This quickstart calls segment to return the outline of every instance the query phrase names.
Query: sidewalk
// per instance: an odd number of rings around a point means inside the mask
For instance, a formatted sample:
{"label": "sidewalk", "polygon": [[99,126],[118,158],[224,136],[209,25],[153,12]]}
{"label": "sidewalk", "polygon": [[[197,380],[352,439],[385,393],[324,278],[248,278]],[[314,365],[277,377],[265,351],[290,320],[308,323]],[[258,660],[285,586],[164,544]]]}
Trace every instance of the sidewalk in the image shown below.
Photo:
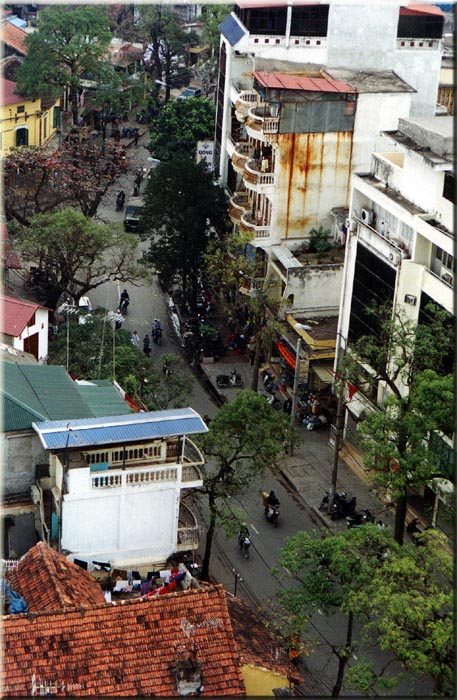
{"label": "sidewalk", "polygon": [[[304,426],[297,426],[298,444],[294,447],[293,455],[282,455],[277,463],[282,475],[311,509],[322,524],[333,530],[346,529],[346,523],[344,518],[332,522],[326,511],[319,511],[319,505],[323,496],[330,488],[332,476],[334,451],[330,441],[330,431],[326,428],[315,431],[308,431]],[[394,526],[394,509],[382,502],[360,470],[344,449],[340,451],[337,482],[337,491],[345,491],[348,495],[357,497],[357,510],[368,508],[378,520],[382,520],[386,525]],[[241,374],[245,388],[250,388],[252,379],[252,367],[245,355],[230,351],[216,363],[201,363],[201,369],[216,390],[216,375],[227,374],[234,368]],[[229,401],[235,399],[238,388],[222,389],[222,393]],[[283,400],[286,395],[280,395]]]}

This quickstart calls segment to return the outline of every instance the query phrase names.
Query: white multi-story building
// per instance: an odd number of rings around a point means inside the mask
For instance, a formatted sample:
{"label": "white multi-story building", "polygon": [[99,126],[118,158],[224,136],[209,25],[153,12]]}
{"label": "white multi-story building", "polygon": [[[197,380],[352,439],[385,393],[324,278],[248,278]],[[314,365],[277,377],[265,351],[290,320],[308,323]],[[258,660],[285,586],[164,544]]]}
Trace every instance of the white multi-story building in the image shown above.
{"label": "white multi-story building", "polygon": [[[339,337],[354,340],[371,332],[373,322],[365,313],[365,308],[387,301],[413,321],[420,323],[426,319],[426,307],[430,302],[452,314],[454,309],[455,264],[454,249],[453,214],[456,194],[453,161],[453,118],[449,116],[426,118],[400,119],[398,130],[383,133],[382,146],[373,156],[370,172],[353,174],[348,236],[339,321]],[[366,398],[358,391],[347,403],[346,425],[351,435],[360,413],[369,407]],[[368,398],[374,404],[383,402],[386,388],[380,383],[376,390],[371,389]]]}
{"label": "white multi-story building", "polygon": [[164,563],[172,553],[197,549],[199,528],[194,513],[180,500],[184,490],[198,488],[203,482],[199,468],[204,462],[203,455],[188,436],[207,432],[207,427],[199,415],[190,408],[86,419],[41,422],[32,424],[49,456],[49,475],[38,478],[31,492],[39,507],[37,529],[43,540],[55,542],[71,558],[90,563],[94,561],[108,562],[113,566],[127,566]]}
{"label": "white multi-story building", "polygon": [[[297,245],[309,239],[311,229],[322,226],[344,242],[349,201],[351,172],[369,170],[372,151],[376,150],[380,132],[397,129],[399,117],[434,115],[441,66],[443,13],[430,5],[402,7],[400,2],[367,4],[290,2],[257,2],[240,0],[231,15],[221,25],[221,47],[216,126],[216,170],[231,195],[230,216],[235,226],[251,235],[258,257],[263,257],[269,283],[276,287],[279,299],[285,300],[293,294],[295,307],[305,308],[309,289],[290,288],[288,279],[315,274],[314,266],[301,271],[303,264],[294,255]],[[334,314],[337,309],[342,275],[342,264],[326,268],[326,286],[335,293],[321,295],[322,301],[313,307],[315,314]],[[287,274],[272,263],[287,258]],[[313,302],[316,297],[314,281],[311,285]]]}

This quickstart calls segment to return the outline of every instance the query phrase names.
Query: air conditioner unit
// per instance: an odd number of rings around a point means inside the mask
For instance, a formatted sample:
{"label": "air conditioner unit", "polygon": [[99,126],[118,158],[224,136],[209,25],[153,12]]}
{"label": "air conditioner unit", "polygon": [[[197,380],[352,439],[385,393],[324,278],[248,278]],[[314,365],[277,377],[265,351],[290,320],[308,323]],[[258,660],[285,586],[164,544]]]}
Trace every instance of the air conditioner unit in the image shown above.
{"label": "air conditioner unit", "polygon": [[453,276],[449,273],[446,272],[441,274],[441,279],[447,283],[447,284],[452,285],[453,283]]}
{"label": "air conditioner unit", "polygon": [[361,219],[363,222],[367,224],[371,224],[373,220],[373,211],[369,209],[362,208],[361,213]]}
{"label": "air conditioner unit", "polygon": [[407,294],[406,294],[404,298],[404,303],[407,304],[415,306],[417,302],[417,298],[415,295]]}

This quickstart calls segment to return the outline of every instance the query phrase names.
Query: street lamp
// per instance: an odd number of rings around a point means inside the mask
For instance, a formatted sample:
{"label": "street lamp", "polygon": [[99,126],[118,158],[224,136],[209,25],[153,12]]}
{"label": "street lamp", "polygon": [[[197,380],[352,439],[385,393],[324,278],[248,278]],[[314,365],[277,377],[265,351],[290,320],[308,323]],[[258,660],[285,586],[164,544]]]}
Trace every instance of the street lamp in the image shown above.
{"label": "street lamp", "polygon": [[[292,431],[295,425],[296,411],[296,403],[300,369],[300,355],[302,338],[298,338],[296,348],[295,368],[293,389],[292,394],[292,403],[290,419],[290,423],[291,433],[289,443],[289,454],[293,456],[293,446]],[[311,330],[311,326],[299,323],[295,323],[294,329],[299,330]]]}
{"label": "street lamp", "polygon": [[[338,395],[337,413],[336,415],[335,434],[333,460],[332,477],[330,491],[330,505],[332,505],[334,496],[336,489],[338,471],[340,443],[342,431],[344,424],[344,381],[342,376],[340,376],[340,381]],[[337,338],[342,338],[344,341],[343,353],[346,351],[346,340],[341,333],[337,332]],[[336,366],[340,365],[339,358],[339,353],[337,348],[336,359],[337,359]]]}

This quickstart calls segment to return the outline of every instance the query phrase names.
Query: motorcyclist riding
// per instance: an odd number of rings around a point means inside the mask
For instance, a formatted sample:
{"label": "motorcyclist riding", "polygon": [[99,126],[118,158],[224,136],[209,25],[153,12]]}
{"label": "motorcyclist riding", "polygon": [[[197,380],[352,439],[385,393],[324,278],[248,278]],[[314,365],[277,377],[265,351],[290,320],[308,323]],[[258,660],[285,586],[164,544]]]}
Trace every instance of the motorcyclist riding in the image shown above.
{"label": "motorcyclist riding", "polygon": [[281,504],[280,503],[274,491],[272,489],[266,500],[265,513],[268,514],[269,507],[277,507]]}
{"label": "motorcyclist riding", "polygon": [[159,319],[155,318],[152,324],[152,336],[157,343],[157,339],[162,336],[162,330],[161,323]]}
{"label": "motorcyclist riding", "polygon": [[241,548],[246,538],[250,539],[250,534],[248,529],[246,523],[242,523],[240,527],[240,529],[238,537],[238,541],[240,548]]}
{"label": "motorcyclist riding", "polygon": [[129,304],[129,295],[126,289],[120,294],[119,310],[122,312],[126,310]]}

